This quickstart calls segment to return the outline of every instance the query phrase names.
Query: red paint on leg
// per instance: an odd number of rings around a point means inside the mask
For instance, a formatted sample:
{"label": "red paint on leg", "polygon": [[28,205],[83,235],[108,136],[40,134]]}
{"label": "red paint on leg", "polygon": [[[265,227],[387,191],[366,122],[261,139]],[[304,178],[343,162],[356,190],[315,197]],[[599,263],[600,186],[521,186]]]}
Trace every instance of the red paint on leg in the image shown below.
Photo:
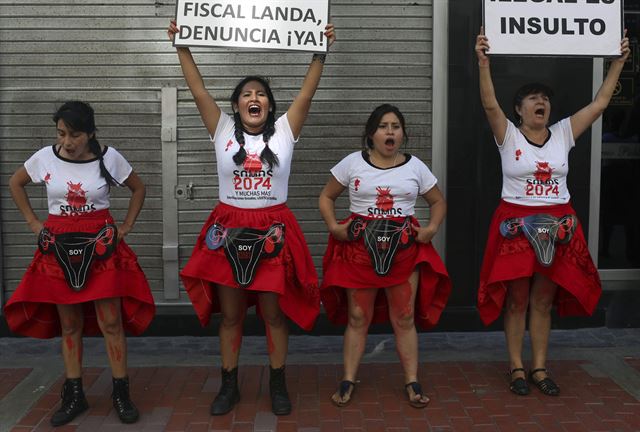
{"label": "red paint on leg", "polygon": [[112,318],[114,318],[119,315],[118,314],[117,308],[115,303],[109,303],[109,307],[111,314]]}
{"label": "red paint on leg", "polygon": [[395,286],[389,289],[389,293],[388,300],[390,308],[397,317],[405,317],[411,315],[414,309],[414,305],[411,298],[412,296],[412,291],[410,283],[405,281],[405,283]]}
{"label": "red paint on leg", "polygon": [[266,335],[267,343],[268,353],[271,354],[275,351],[275,345],[272,338],[270,327],[266,324]]}
{"label": "red paint on leg", "polygon": [[362,289],[352,289],[352,299],[355,304],[355,306],[362,310],[364,314],[367,321],[373,314],[373,309],[375,301],[370,301],[372,295],[376,296],[376,292],[372,293],[371,291]]}
{"label": "red paint on leg", "polygon": [[102,307],[98,306],[97,308],[98,318],[100,322],[104,322],[105,320],[104,312],[102,309]]}
{"label": "red paint on leg", "polygon": [[64,341],[65,339],[66,348],[67,346],[68,351],[72,351],[74,347],[74,344],[72,338],[69,336],[65,336]]}

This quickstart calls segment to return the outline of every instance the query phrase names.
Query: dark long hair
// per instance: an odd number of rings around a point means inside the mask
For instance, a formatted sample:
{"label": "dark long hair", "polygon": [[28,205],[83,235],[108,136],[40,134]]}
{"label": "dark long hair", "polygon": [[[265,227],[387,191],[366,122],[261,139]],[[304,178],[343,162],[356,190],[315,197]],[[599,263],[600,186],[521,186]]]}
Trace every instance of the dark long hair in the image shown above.
{"label": "dark long hair", "polygon": [[363,148],[373,149],[373,142],[371,137],[374,135],[383,116],[388,113],[393,113],[398,117],[403,131],[404,141],[405,145],[408,141],[408,135],[406,129],[404,116],[396,106],[389,104],[382,104],[374,109],[370,115],[366,123],[364,132],[362,136],[362,140]]}
{"label": "dark long hair", "polygon": [[113,178],[104,165],[103,154],[99,143],[95,135],[97,130],[95,126],[94,111],[92,107],[87,103],[79,101],[68,101],[58,108],[53,117],[53,121],[57,124],[61,119],[69,130],[79,132],[83,132],[89,135],[88,145],[90,150],[99,160],[100,173],[105,179],[109,187],[119,185],[119,183]]}
{"label": "dark long hair", "polygon": [[[230,98],[232,105],[237,105],[243,88],[249,82],[257,82],[264,88],[268,98],[270,107],[265,126],[262,133],[265,146],[259,157],[263,163],[267,163],[270,169],[280,164],[278,158],[269,147],[268,142],[275,132],[275,124],[276,102],[269,84],[265,78],[258,76],[247,76],[237,84]],[[241,119],[240,114],[234,110],[235,133],[235,137],[240,146],[238,152],[233,156],[233,160],[236,165],[242,165],[245,160],[247,155],[245,150],[244,129]]]}
{"label": "dark long hair", "polygon": [[513,111],[516,122],[516,126],[521,124],[522,120],[521,116],[517,113],[516,107],[520,108],[521,105],[524,98],[530,95],[541,94],[546,95],[550,100],[554,94],[553,90],[549,87],[543,84],[539,83],[530,83],[522,86],[517,90],[513,98]]}

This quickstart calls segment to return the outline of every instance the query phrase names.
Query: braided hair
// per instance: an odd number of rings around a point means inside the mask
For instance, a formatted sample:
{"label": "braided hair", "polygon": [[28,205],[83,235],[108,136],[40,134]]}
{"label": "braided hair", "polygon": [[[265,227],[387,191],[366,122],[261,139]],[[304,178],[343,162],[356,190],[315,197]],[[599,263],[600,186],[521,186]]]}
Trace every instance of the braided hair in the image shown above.
{"label": "braided hair", "polygon": [[113,186],[120,185],[111,175],[104,164],[103,155],[100,145],[95,135],[96,130],[93,108],[87,103],[79,101],[68,101],[58,108],[53,117],[53,121],[57,124],[60,119],[71,131],[83,132],[89,135],[88,145],[90,150],[99,160],[100,173],[105,179],[109,187]]}
{"label": "braided hair", "polygon": [[[266,122],[262,133],[265,146],[260,155],[260,160],[268,165],[270,169],[280,164],[278,158],[269,147],[268,142],[275,132],[275,124],[276,102],[268,82],[265,78],[257,76],[248,76],[240,81],[231,95],[230,100],[233,106],[238,104],[240,95],[245,85],[250,82],[257,82],[263,87],[268,98],[270,107]],[[238,152],[233,156],[233,160],[236,165],[242,165],[246,159],[247,155],[245,148],[244,129],[241,119],[240,113],[234,111],[235,137],[240,146]]]}

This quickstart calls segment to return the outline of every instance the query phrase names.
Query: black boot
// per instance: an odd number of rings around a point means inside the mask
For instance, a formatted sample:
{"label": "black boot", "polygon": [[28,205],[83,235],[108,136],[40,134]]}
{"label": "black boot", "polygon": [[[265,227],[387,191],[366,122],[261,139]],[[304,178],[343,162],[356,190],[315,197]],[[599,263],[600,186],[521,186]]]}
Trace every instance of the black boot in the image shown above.
{"label": "black boot", "polygon": [[238,367],[228,371],[223,368],[221,370],[221,384],[220,389],[210,408],[210,412],[212,416],[223,415],[231,411],[240,398],[237,375],[238,373]]}
{"label": "black boot", "polygon": [[57,412],[55,412],[50,421],[51,425],[55,427],[69,423],[77,416],[88,409],[88,403],[84,394],[82,386],[82,378],[77,378],[71,379],[67,378],[64,383],[61,395],[62,402],[61,407]]}
{"label": "black boot", "polygon": [[139,413],[138,410],[131,400],[129,393],[129,380],[128,376],[123,378],[112,378],[113,386],[112,399],[114,408],[119,418],[122,423],[133,423],[137,421],[139,417]]}
{"label": "black boot", "polygon": [[272,412],[276,415],[287,415],[291,413],[291,404],[287,390],[285,378],[285,365],[276,369],[270,368],[270,379],[269,383],[272,406]]}

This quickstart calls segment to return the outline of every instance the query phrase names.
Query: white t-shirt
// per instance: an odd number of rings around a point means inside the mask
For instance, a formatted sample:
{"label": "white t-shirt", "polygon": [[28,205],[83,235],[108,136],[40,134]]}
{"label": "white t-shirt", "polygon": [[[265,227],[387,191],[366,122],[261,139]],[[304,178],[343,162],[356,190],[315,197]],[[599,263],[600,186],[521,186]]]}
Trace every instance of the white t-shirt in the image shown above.
{"label": "white t-shirt", "polygon": [[[109,189],[105,178],[101,175],[98,158],[85,161],[73,161],[60,156],[54,145],[40,149],[23,164],[33,183],[45,183],[48,201],[49,214],[67,216],[74,216],[110,208]],[[120,153],[111,147],[105,147],[103,154],[104,165],[111,175],[118,183],[123,184],[132,172],[132,167]]]}
{"label": "white t-shirt", "polygon": [[286,113],[277,119],[275,123],[275,132],[269,141],[269,148],[278,157],[279,165],[269,169],[268,165],[260,160],[260,155],[265,146],[262,134],[256,135],[244,133],[246,157],[243,166],[237,166],[233,160],[233,156],[239,151],[239,145],[235,137],[235,125],[232,117],[222,112],[215,133],[212,139],[215,146],[219,184],[219,201],[240,208],[261,208],[286,203],[288,195],[288,182],[294,145],[297,141],[291,130]]}
{"label": "white t-shirt", "polygon": [[371,164],[362,152],[358,151],[350,154],[331,169],[331,173],[340,184],[349,188],[350,212],[369,217],[385,218],[411,216],[415,213],[415,203],[418,196],[426,193],[437,184],[437,180],[427,166],[417,158],[407,154],[403,164],[387,169],[378,168]]}
{"label": "white t-shirt", "polygon": [[508,202],[522,205],[537,206],[567,203],[571,198],[567,187],[568,161],[568,153],[575,145],[569,117],[549,126],[549,137],[543,146],[538,146],[530,142],[512,122],[507,120],[508,125],[503,144],[497,143],[501,157],[503,177],[502,198]]}

